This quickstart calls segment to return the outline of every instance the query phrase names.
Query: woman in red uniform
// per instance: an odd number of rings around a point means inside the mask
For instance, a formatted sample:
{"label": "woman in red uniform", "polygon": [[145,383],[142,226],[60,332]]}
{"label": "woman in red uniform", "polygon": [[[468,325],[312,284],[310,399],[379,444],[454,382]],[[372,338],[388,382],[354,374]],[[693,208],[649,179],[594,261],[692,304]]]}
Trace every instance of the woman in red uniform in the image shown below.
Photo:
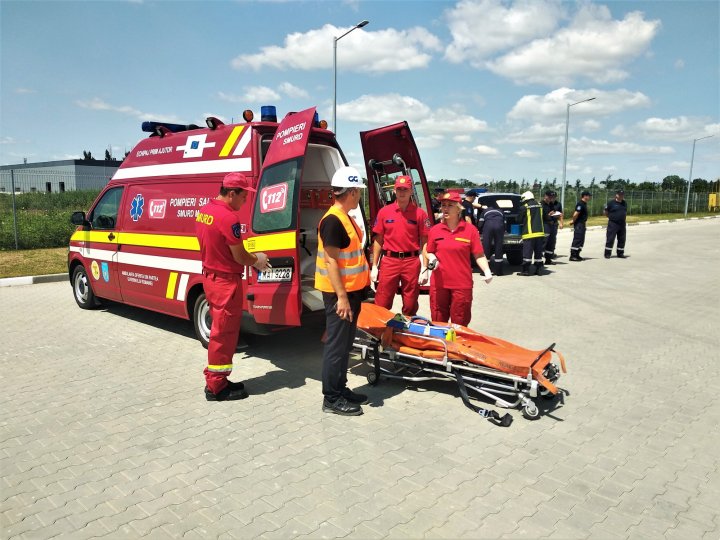
{"label": "woman in red uniform", "polygon": [[[485,282],[490,283],[492,276],[487,259],[484,254],[477,227],[461,219],[462,209],[460,196],[455,193],[446,193],[440,198],[443,220],[431,228],[428,237],[427,247],[423,254],[423,261],[425,268],[429,267],[433,269],[430,285],[430,297],[431,319],[438,322],[451,322],[465,326],[469,324],[471,316],[473,277],[470,262],[471,255],[483,272]],[[427,281],[427,272],[422,271],[421,276],[421,284]]]}

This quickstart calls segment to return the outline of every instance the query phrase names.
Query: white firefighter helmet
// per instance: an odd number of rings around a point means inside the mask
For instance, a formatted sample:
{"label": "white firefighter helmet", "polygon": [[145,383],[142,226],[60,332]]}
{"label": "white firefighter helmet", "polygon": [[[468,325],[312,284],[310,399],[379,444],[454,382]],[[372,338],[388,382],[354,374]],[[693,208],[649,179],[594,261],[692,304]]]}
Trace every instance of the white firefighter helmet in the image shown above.
{"label": "white firefighter helmet", "polygon": [[525,191],[521,196],[521,201],[524,202],[533,199],[534,197],[533,193],[530,191]]}
{"label": "white firefighter helmet", "polygon": [[345,166],[338,169],[333,175],[331,182],[331,186],[334,188],[344,189],[351,188],[366,188],[362,178],[359,173],[354,167]]}

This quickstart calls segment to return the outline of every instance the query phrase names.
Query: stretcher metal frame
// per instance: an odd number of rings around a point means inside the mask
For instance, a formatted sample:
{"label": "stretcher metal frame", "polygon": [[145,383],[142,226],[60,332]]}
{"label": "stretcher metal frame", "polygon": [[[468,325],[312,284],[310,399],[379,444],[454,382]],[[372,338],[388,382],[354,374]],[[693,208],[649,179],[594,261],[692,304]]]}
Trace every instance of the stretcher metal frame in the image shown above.
{"label": "stretcher metal frame", "polygon": [[[496,406],[507,409],[520,408],[524,417],[530,420],[534,420],[540,417],[540,409],[535,400],[539,397],[551,399],[556,396],[532,377],[532,367],[548,352],[555,352],[555,342],[540,352],[528,370],[527,376],[523,377],[507,373],[488,367],[461,360],[449,359],[446,340],[429,336],[423,338],[442,344],[443,358],[429,358],[401,352],[392,347],[383,347],[377,338],[359,328],[353,346],[358,351],[363,362],[373,369],[367,374],[368,383],[373,387],[379,383],[381,375],[390,379],[397,379],[416,382],[434,380],[452,380],[456,382],[462,399],[465,405],[482,416],[491,420],[496,420],[505,427],[511,423],[510,414],[501,417],[495,412],[480,408],[470,402],[467,390],[471,390],[477,394],[493,401]],[[554,385],[560,376],[560,369],[551,360],[543,370],[543,375]],[[415,334],[395,331],[396,335],[419,337]]]}

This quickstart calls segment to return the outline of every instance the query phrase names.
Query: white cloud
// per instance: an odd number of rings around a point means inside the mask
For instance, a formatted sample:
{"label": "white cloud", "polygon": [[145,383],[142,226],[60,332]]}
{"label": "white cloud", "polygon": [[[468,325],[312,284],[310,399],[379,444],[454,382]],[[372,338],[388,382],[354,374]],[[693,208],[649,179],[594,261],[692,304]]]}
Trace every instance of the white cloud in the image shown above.
{"label": "white cloud", "polygon": [[33,94],[38,92],[36,90],[27,88],[20,87],[15,89],[15,93],[18,94]]}
{"label": "white cloud", "polygon": [[657,165],[653,165],[648,167],[647,168],[646,166],[645,171],[655,173],[660,172],[663,170]]}
{"label": "white cloud", "polygon": [[518,83],[552,85],[566,85],[579,78],[601,83],[617,82],[626,78],[628,74],[623,67],[646,52],[660,27],[660,20],[647,21],[641,12],[630,12],[621,20],[613,20],[609,9],[605,6],[582,3],[572,22],[549,38],[538,39],[486,64],[487,68],[497,74],[511,79]]}
{"label": "white cloud", "polygon": [[483,0],[479,2],[468,0],[462,0],[454,7],[446,12],[445,16],[452,36],[452,41],[445,51],[445,59],[457,63],[469,61],[474,67],[483,67],[486,58],[496,52],[507,50],[535,39],[547,35],[555,29],[562,14],[560,3],[554,1],[530,0],[507,6],[499,0]]}
{"label": "white cloud", "polygon": [[677,69],[683,69],[685,66],[685,61],[682,59],[677,59],[674,64],[674,67]]}
{"label": "white cloud", "polygon": [[112,105],[97,97],[89,100],[78,100],[74,103],[80,107],[92,110],[101,111],[110,111],[145,120],[152,119],[161,119],[166,122],[175,123],[183,123],[184,121],[179,119],[176,115],[172,114],[145,112],[127,105],[121,106]]}
{"label": "white cloud", "polygon": [[248,102],[255,103],[273,102],[279,100],[281,96],[271,88],[263,86],[252,86],[245,88],[245,96]]}
{"label": "white cloud", "polygon": [[379,125],[395,123],[400,117],[411,123],[413,134],[426,137],[434,134],[455,135],[459,132],[481,132],[488,131],[487,123],[472,116],[455,109],[447,108],[432,109],[427,105],[413,97],[396,94],[387,94],[383,95],[363,95],[357,99],[337,106],[337,116],[344,121],[359,122],[365,124]]}
{"label": "white cloud", "polygon": [[572,148],[572,156],[600,155],[621,154],[672,154],[675,152],[673,148],[668,146],[657,146],[643,145],[631,142],[612,142],[604,140],[596,140],[583,137],[579,139],[570,139],[569,144]]}
{"label": "white cloud", "polygon": [[15,138],[8,136],[3,136],[1,137],[0,138],[0,144],[14,144],[17,142]]}
{"label": "white cloud", "polygon": [[716,124],[708,123],[710,119],[693,117],[680,116],[672,118],[662,118],[652,117],[637,123],[631,131],[629,135],[635,135],[638,133],[650,139],[679,141],[684,139],[689,141],[703,136],[710,135],[720,134],[720,124]]}
{"label": "white cloud", "polygon": [[469,135],[458,135],[453,137],[453,141],[456,142],[463,143],[467,143],[471,141],[471,136]]}
{"label": "white cloud", "polygon": [[579,114],[597,116],[607,115],[621,112],[626,110],[647,107],[651,104],[650,99],[641,92],[634,92],[624,89],[605,91],[596,89],[578,90],[562,87],[543,95],[528,95],[521,97],[506,116],[510,119],[517,120],[541,120],[563,118],[563,125],[567,110],[567,105],[595,97],[595,99],[586,103],[580,103],[571,108],[571,116]]}
{"label": "white cloud", "polygon": [[592,132],[597,131],[601,128],[601,123],[595,120],[589,119],[591,120],[587,120],[582,123],[583,129],[588,132]]}
{"label": "white cloud", "polygon": [[[391,28],[377,31],[368,31],[363,28],[355,30],[340,40],[337,49],[337,69],[377,73],[401,71],[427,67],[432,57],[428,52],[441,50],[440,40],[421,26],[408,29],[396,30]],[[275,45],[262,47],[260,53],[236,56],[231,62],[233,68],[240,70],[249,68],[258,71],[263,68],[312,70],[332,68],[333,52],[330,46],[334,37],[340,36],[351,28],[326,24],[322,28],[310,30],[304,33],[297,32],[287,35],[282,46]]]}
{"label": "white cloud", "polygon": [[478,145],[470,149],[476,153],[485,156],[497,156],[501,153],[497,149],[486,145]]}
{"label": "white cloud", "polygon": [[294,85],[289,82],[284,82],[280,84],[279,89],[280,92],[285,95],[292,98],[305,99],[309,97],[308,92]]}
{"label": "white cloud", "polygon": [[526,128],[508,134],[501,142],[517,144],[561,144],[564,140],[565,126],[564,122],[550,125],[536,123]]}
{"label": "white cloud", "polygon": [[474,158],[456,158],[452,160],[453,165],[454,164],[461,165],[469,165],[474,164],[478,162],[478,160]]}
{"label": "white cloud", "polygon": [[521,158],[535,158],[540,156],[541,154],[538,152],[522,149],[513,153],[515,155]]}

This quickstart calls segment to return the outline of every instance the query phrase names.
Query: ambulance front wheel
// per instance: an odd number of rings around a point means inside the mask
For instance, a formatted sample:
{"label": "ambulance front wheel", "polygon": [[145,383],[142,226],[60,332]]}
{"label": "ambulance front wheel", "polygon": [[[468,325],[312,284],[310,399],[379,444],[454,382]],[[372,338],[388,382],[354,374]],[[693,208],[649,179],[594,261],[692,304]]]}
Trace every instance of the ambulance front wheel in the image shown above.
{"label": "ambulance front wheel", "polygon": [[73,273],[72,282],[74,297],[78,306],[83,309],[93,309],[99,306],[100,302],[95,295],[87,273],[84,267],[80,264],[74,269]]}
{"label": "ambulance front wheel", "polygon": [[198,339],[204,348],[208,348],[210,337],[210,332],[212,320],[211,319],[209,305],[207,301],[205,293],[200,293],[198,297],[196,298],[193,311],[193,319],[195,332]]}

